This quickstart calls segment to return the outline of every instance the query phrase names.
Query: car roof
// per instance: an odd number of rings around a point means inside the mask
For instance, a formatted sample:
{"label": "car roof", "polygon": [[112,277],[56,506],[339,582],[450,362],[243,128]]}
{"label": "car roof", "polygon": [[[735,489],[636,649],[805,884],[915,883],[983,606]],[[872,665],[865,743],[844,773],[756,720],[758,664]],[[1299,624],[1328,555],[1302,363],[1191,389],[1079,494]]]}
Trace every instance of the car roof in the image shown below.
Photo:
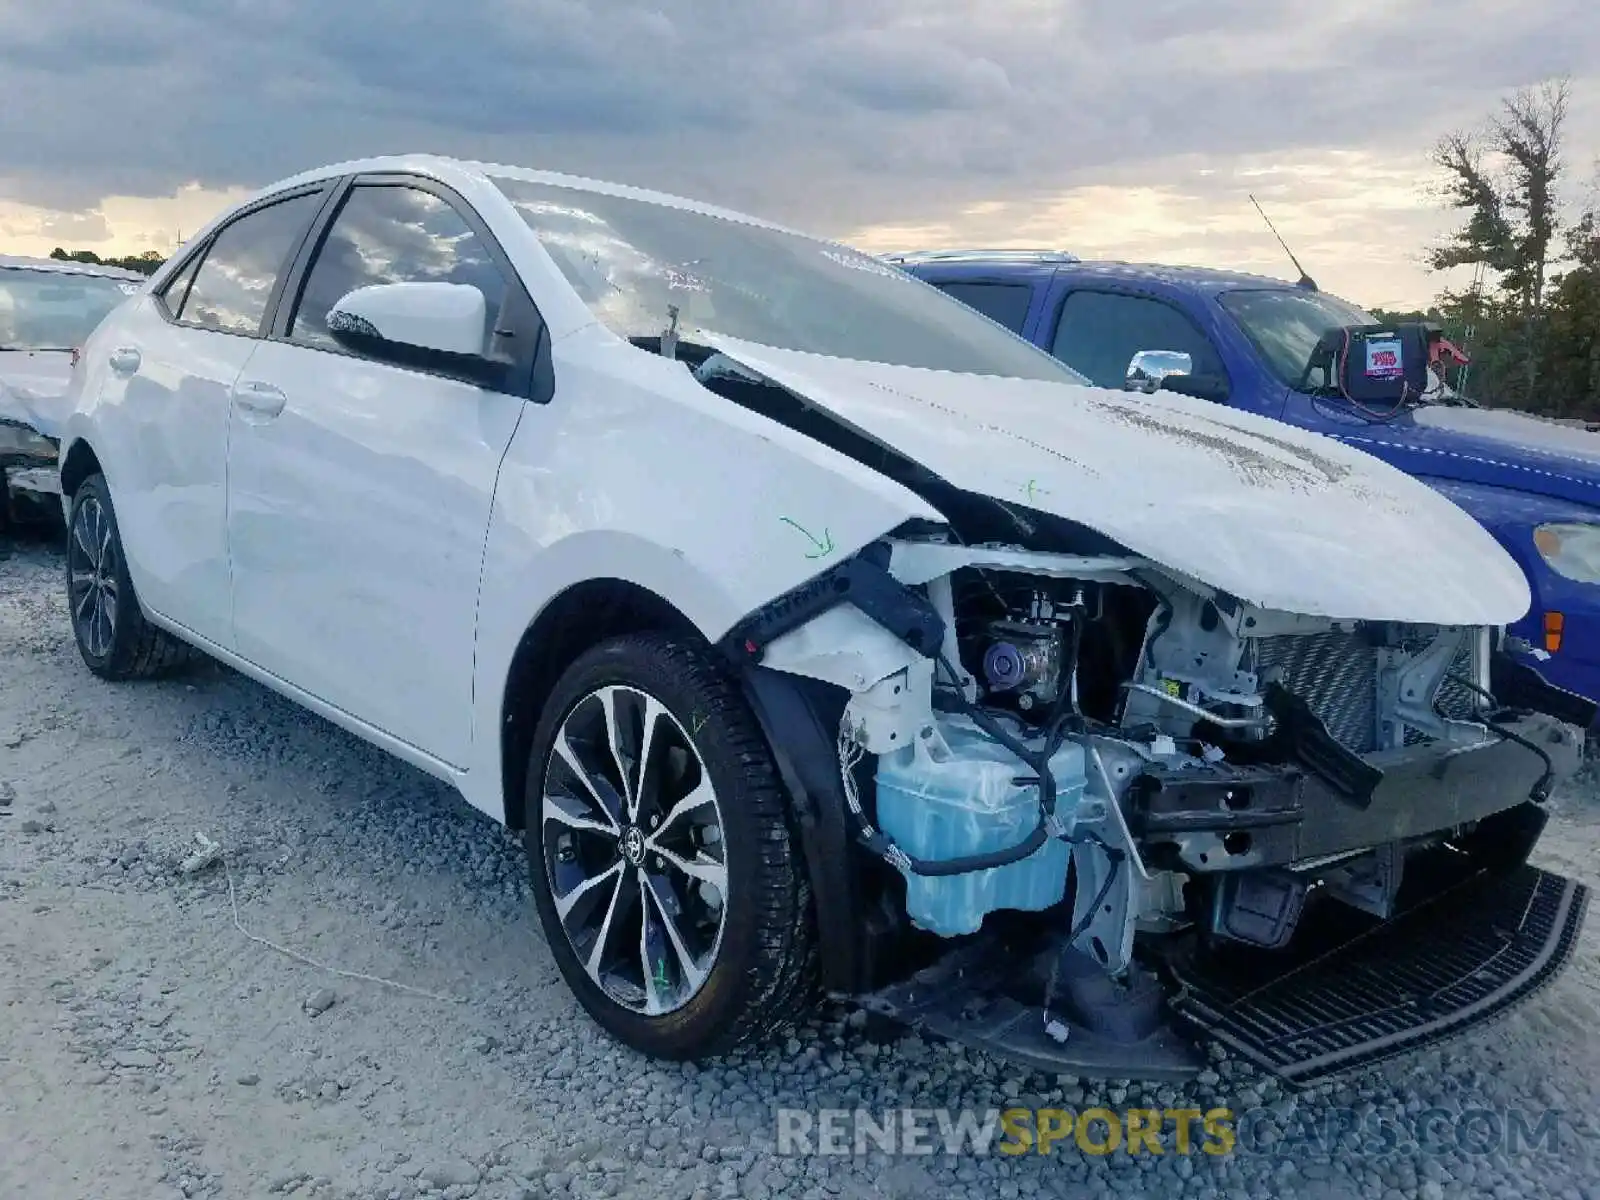
{"label": "car roof", "polygon": [[952,274],[978,273],[1026,276],[1068,267],[1074,275],[1119,279],[1155,280],[1177,286],[1217,292],[1242,288],[1292,288],[1297,285],[1281,278],[1213,268],[1106,260],[1085,260],[1064,251],[998,249],[913,251],[882,256],[885,260],[913,269],[932,266],[960,268]]}
{"label": "car roof", "polygon": [[1246,288],[1294,289],[1296,284],[1283,278],[1216,268],[1105,260],[1095,260],[1074,265],[1075,273],[1097,275],[1109,278],[1125,278],[1154,279],[1175,285],[1216,292]]}
{"label": "car roof", "polygon": [[1015,248],[977,249],[960,248],[901,252],[879,255],[882,260],[914,274],[936,274],[943,280],[983,279],[991,280],[997,277],[1012,279],[1048,279],[1058,266],[1078,263],[1079,259],[1069,252],[1060,250]]}
{"label": "car roof", "polygon": [[512,165],[478,161],[431,154],[406,154],[357,159],[315,168],[270,184],[257,194],[262,197],[293,187],[354,174],[409,173],[449,182],[452,177],[469,176],[489,180],[514,180],[634,199],[663,206],[679,208],[820,241],[830,240],[789,228],[755,216],[673,194],[584,177]]}
{"label": "car roof", "polygon": [[143,282],[148,278],[140,273],[106,264],[85,263],[69,260],[0,254],[0,269],[24,269],[69,274],[87,274],[122,280]]}

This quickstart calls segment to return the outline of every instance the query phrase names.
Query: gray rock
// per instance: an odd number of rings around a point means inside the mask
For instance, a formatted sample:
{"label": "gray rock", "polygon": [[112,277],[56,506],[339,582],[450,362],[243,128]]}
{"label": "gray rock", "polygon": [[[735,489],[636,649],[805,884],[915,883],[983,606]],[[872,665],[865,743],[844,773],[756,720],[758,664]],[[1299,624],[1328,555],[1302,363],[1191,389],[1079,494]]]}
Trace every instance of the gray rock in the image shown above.
{"label": "gray rock", "polygon": [[333,990],[329,988],[322,988],[308,996],[303,1003],[304,1011],[311,1016],[316,1017],[326,1012],[336,1003],[337,997]]}
{"label": "gray rock", "polygon": [[133,1069],[152,1069],[160,1066],[160,1060],[154,1054],[144,1050],[129,1050],[127,1051],[117,1051],[112,1054],[112,1060],[117,1067]]}
{"label": "gray rock", "polygon": [[236,1081],[240,1086],[252,1087],[259,1084],[261,1078],[259,1074],[251,1072],[241,1074],[236,1077]]}
{"label": "gray rock", "polygon": [[463,1159],[450,1159],[423,1168],[418,1177],[424,1182],[440,1190],[463,1185],[475,1185],[479,1182],[480,1174],[477,1168]]}

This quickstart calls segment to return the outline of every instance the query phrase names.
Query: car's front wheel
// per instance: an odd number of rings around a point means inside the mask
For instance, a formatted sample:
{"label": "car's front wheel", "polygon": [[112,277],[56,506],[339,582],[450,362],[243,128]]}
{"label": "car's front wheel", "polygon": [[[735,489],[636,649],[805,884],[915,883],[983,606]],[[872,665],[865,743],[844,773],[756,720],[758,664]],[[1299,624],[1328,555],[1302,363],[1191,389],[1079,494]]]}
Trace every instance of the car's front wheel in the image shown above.
{"label": "car's front wheel", "polygon": [[720,1054],[801,1014],[811,991],[814,937],[806,878],[771,755],[739,690],[705,649],[673,636],[641,635],[610,640],[586,653],[565,673],[553,691],[534,739],[528,777],[526,841],[536,903],[557,964],[583,1006],[599,1024],[625,1044],[651,1056],[678,1060]]}
{"label": "car's front wheel", "polygon": [[147,621],[140,607],[129,572],[109,489],[103,476],[97,473],[84,480],[72,496],[68,526],[67,559],[67,596],[73,631],[82,658],[93,674],[115,681],[162,675],[191,661],[196,653],[188,645]]}

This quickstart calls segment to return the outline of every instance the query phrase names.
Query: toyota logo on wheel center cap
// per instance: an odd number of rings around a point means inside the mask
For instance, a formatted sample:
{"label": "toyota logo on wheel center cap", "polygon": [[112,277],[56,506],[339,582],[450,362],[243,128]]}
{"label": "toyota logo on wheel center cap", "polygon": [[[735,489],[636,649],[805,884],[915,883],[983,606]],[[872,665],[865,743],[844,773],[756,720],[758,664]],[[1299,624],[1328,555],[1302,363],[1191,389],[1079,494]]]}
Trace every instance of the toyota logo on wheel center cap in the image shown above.
{"label": "toyota logo on wheel center cap", "polygon": [[645,858],[646,847],[643,832],[636,826],[628,826],[624,831],[621,841],[622,852],[627,861],[634,866],[639,866]]}

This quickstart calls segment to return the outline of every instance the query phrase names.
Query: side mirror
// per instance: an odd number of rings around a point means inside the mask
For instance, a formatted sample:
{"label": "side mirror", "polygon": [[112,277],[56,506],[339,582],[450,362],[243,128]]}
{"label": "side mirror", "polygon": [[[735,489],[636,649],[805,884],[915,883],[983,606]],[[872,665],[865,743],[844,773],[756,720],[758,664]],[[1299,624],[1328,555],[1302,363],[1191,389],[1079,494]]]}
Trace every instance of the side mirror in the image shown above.
{"label": "side mirror", "polygon": [[482,291],[470,285],[441,282],[408,282],[361,287],[347,294],[327,313],[328,332],[346,349],[395,364],[462,375],[482,384],[496,379],[502,366],[484,354],[487,303]]}
{"label": "side mirror", "polygon": [[1161,389],[1164,380],[1170,377],[1187,375],[1192,372],[1192,361],[1189,353],[1167,350],[1141,350],[1134,354],[1125,373],[1124,390],[1153,393]]}

